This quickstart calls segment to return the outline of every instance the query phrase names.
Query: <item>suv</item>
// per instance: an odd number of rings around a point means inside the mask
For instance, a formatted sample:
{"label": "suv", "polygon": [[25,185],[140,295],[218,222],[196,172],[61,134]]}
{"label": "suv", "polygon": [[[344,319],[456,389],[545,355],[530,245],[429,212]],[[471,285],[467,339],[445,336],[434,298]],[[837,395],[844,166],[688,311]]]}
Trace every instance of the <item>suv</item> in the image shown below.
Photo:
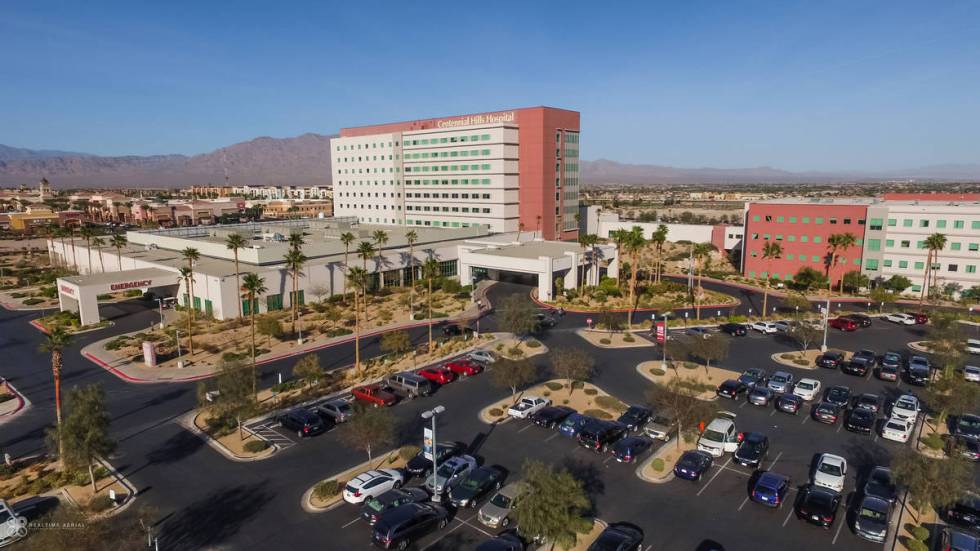
{"label": "suv", "polygon": [[795,378],[793,374],[783,371],[778,371],[769,378],[767,386],[772,391],[780,394],[789,393],[795,385]]}
{"label": "suv", "polygon": [[334,422],[324,420],[318,415],[308,410],[297,408],[286,412],[279,416],[278,420],[283,427],[290,430],[296,431],[297,436],[301,438],[312,436],[325,432],[334,426]]}
{"label": "suv", "polygon": [[351,392],[355,399],[371,404],[374,407],[394,405],[397,399],[395,395],[383,388],[381,384],[376,383],[354,388]]}
{"label": "suv", "polygon": [[922,356],[912,356],[909,361],[906,371],[906,376],[909,383],[918,386],[925,386],[929,381],[931,373],[931,367],[928,359]]}
{"label": "suv", "polygon": [[769,440],[767,436],[760,433],[750,432],[745,435],[733,456],[733,460],[739,464],[748,467],[759,467],[764,460],[768,452],[769,446]]}
{"label": "suv", "polygon": [[863,365],[869,369],[874,368],[877,362],[877,358],[875,352],[867,349],[862,349],[855,353],[854,353],[850,360],[853,363],[858,363]]}
{"label": "suv", "polygon": [[508,484],[494,494],[481,508],[478,513],[477,517],[480,523],[494,529],[507,527],[510,522],[509,515],[513,508],[517,499],[528,490],[526,483],[520,482],[513,482]]}
{"label": "suv", "polygon": [[968,528],[976,531],[980,531],[980,495],[973,493],[966,493],[963,497],[946,509],[944,515],[948,522]]}
{"label": "suv", "polygon": [[719,326],[719,329],[723,332],[728,334],[732,336],[747,336],[748,328],[744,324],[734,323],[726,323]]}
{"label": "suv", "polygon": [[636,431],[649,420],[653,412],[648,408],[641,406],[633,405],[628,408],[619,418],[617,422],[625,426],[630,431]]}
{"label": "suv", "polygon": [[877,377],[882,380],[897,381],[901,370],[904,364],[904,354],[894,351],[888,351],[883,356],[877,370]]}
{"label": "suv", "polygon": [[740,442],[739,435],[736,429],[734,420],[736,416],[729,412],[719,412],[720,416],[711,421],[702,433],[697,443],[697,449],[708,453],[716,458],[721,456],[727,452],[734,452],[738,447]]}
{"label": "suv", "polygon": [[399,548],[404,550],[413,541],[427,534],[436,528],[441,529],[447,525],[449,515],[446,509],[435,504],[419,503],[410,503],[388,511],[375,523],[372,535],[373,543],[385,549]]}
{"label": "suv", "polygon": [[367,521],[369,525],[374,525],[385,512],[409,503],[425,502],[429,500],[429,494],[421,488],[415,487],[410,488],[392,489],[384,493],[377,496],[370,497],[364,501],[361,517]]}
{"label": "suv", "polygon": [[872,324],[872,318],[864,314],[857,313],[854,313],[843,316],[843,317],[851,320],[858,324],[861,327],[870,327]]}
{"label": "suv", "polygon": [[858,324],[854,321],[848,318],[840,317],[833,319],[828,322],[829,327],[841,330],[842,331],[856,331],[858,328]]}
{"label": "suv", "polygon": [[608,451],[609,447],[625,435],[627,431],[624,425],[616,423],[597,420],[586,425],[578,434],[578,441],[581,446],[591,450],[604,452]]}
{"label": "suv", "polygon": [[404,477],[400,471],[392,469],[380,469],[363,472],[349,481],[343,491],[343,499],[349,503],[355,504],[360,503],[373,496],[379,496],[390,490],[399,488],[404,483]]}
{"label": "suv", "polygon": [[838,368],[844,363],[844,354],[843,352],[831,350],[820,355],[816,360],[816,365],[820,367],[829,368]]}
{"label": "suv", "polygon": [[409,399],[421,396],[429,396],[434,390],[433,383],[426,378],[414,373],[406,372],[401,372],[388,377],[387,384],[396,394],[403,395]]}
{"label": "suv", "polygon": [[472,456],[466,455],[460,455],[449,458],[444,462],[439,464],[437,471],[426,479],[425,486],[433,495],[433,501],[440,501],[441,495],[457,480],[464,476],[473,469],[477,468],[477,462]]}

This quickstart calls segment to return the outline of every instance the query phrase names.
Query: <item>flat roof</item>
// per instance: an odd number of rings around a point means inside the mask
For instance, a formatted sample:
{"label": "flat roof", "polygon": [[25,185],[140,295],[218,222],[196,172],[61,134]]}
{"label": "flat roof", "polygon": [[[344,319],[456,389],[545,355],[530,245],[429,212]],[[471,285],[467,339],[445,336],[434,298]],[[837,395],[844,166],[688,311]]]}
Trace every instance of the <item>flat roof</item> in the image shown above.
{"label": "flat roof", "polygon": [[549,241],[533,241],[502,248],[489,248],[473,250],[472,253],[493,256],[534,259],[544,256],[554,258],[564,256],[566,252],[571,252],[584,253],[586,249],[577,243],[573,242]]}
{"label": "flat roof", "polygon": [[116,283],[121,283],[147,279],[163,278],[174,277],[173,285],[178,283],[175,272],[169,270],[158,268],[142,268],[138,269],[99,273],[77,276],[71,276],[59,278],[63,281],[80,286],[99,285],[110,285]]}
{"label": "flat roof", "polygon": [[778,204],[811,205],[818,206],[822,205],[835,206],[918,206],[975,206],[980,205],[980,200],[966,199],[956,199],[932,198],[893,200],[870,197],[836,197],[832,198],[824,197],[786,197],[753,201],[749,202],[753,204]]}

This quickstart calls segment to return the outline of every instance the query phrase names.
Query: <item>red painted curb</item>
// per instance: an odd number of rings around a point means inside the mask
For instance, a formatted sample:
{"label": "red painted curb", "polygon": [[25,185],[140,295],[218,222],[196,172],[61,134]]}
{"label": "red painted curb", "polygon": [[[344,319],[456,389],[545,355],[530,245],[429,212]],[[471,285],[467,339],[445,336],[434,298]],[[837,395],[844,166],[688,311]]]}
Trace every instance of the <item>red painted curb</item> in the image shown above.
{"label": "red painted curb", "polygon": [[36,320],[32,320],[28,323],[33,326],[38,330],[46,334],[50,334],[50,331],[47,329]]}
{"label": "red painted curb", "polygon": [[133,377],[109,365],[105,362],[89,352],[84,352],[83,356],[112,374],[128,382],[140,384],[150,384],[177,383],[190,382],[208,378],[214,375],[203,375],[181,378],[175,378],[163,380],[152,380]]}
{"label": "red painted curb", "polygon": [[[22,410],[25,406],[25,401],[23,397],[19,392],[14,389],[14,392],[18,401],[18,405],[17,408],[9,412],[0,415],[0,418],[5,417],[11,417],[15,415]],[[14,388],[9,386],[8,386],[8,388]]]}

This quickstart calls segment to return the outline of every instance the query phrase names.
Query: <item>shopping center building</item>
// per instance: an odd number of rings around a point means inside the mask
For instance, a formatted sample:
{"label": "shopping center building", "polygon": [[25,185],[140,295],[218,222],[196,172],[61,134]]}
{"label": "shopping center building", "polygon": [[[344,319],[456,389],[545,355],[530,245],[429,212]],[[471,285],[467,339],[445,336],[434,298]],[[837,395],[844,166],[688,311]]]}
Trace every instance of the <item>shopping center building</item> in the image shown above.
{"label": "shopping center building", "polygon": [[[884,281],[895,275],[906,276],[913,284],[905,293],[919,293],[922,289],[928,253],[925,241],[932,234],[944,234],[947,242],[931,266],[936,290],[950,283],[958,292],[980,284],[980,194],[887,194],[879,198],[787,198],[746,203],[741,272],[745,277],[790,280],[801,267],[808,266],[828,274],[835,286],[846,272],[859,270],[872,281]],[[856,239],[855,247],[839,252],[838,264],[828,267],[829,252],[828,241],[832,234],[852,233]],[[779,243],[784,251],[779,259],[763,258],[763,246],[770,241]]]}
{"label": "shopping center building", "polygon": [[535,231],[546,239],[575,240],[578,231],[579,171],[580,113],[545,106],[504,111],[342,129],[339,137],[331,140],[335,215],[357,217],[362,223],[422,227],[461,228],[480,226],[495,232]]}

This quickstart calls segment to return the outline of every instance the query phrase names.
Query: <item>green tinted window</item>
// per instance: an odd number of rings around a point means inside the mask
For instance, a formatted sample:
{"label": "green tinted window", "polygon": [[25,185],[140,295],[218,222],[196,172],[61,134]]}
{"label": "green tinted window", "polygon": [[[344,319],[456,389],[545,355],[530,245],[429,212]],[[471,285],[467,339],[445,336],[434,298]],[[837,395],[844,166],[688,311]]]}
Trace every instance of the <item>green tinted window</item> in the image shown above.
{"label": "green tinted window", "polygon": [[883,266],[886,267],[892,267],[892,260],[890,259],[884,259],[883,262]]}
{"label": "green tinted window", "polygon": [[953,242],[950,244],[951,250],[956,251],[962,250],[961,249],[961,243],[959,242]]}
{"label": "green tinted window", "polygon": [[893,247],[894,247],[894,240],[890,239],[886,240],[886,247],[890,248]]}
{"label": "green tinted window", "polygon": [[878,260],[876,259],[867,259],[865,264],[865,268],[869,270],[878,270]]}
{"label": "green tinted window", "polygon": [[974,221],[972,222],[971,223],[971,229],[980,229],[980,221]]}
{"label": "green tinted window", "polygon": [[817,244],[821,243],[822,240],[820,236],[814,236],[813,239],[813,243],[817,243]]}
{"label": "green tinted window", "polygon": [[869,239],[867,242],[867,247],[869,251],[880,251],[881,240],[877,239]]}
{"label": "green tinted window", "polygon": [[809,241],[809,237],[805,235],[801,235],[803,236],[800,236],[800,240],[802,243],[806,243]]}
{"label": "green tinted window", "polygon": [[888,226],[893,227],[897,225],[897,220],[895,219],[889,218],[888,221]]}
{"label": "green tinted window", "polygon": [[924,262],[915,262],[914,264],[914,268],[918,270],[924,268]]}
{"label": "green tinted window", "polygon": [[964,221],[960,220],[956,220],[955,222],[954,220],[954,229],[963,229],[964,227]]}
{"label": "green tinted window", "polygon": [[820,262],[821,258],[820,256],[816,255],[812,255],[811,259],[813,263],[814,262]]}
{"label": "green tinted window", "polygon": [[908,261],[904,260],[900,260],[899,263],[899,268],[903,268],[903,269],[908,267]]}
{"label": "green tinted window", "polygon": [[814,219],[814,223],[817,224],[822,224],[824,220],[822,217],[815,217]]}
{"label": "green tinted window", "polygon": [[810,222],[810,218],[805,216],[801,218],[801,222],[804,224],[808,224]]}
{"label": "green tinted window", "polygon": [[785,221],[785,220],[784,216],[777,216],[777,222],[781,223]]}
{"label": "green tinted window", "polygon": [[795,217],[789,217],[789,222],[791,223],[795,223],[797,222],[797,218]]}
{"label": "green tinted window", "polygon": [[913,220],[911,219],[903,219],[903,227],[912,227],[913,225]]}
{"label": "green tinted window", "polygon": [[752,217],[752,221],[756,222],[760,221],[760,216],[758,215],[753,215]]}
{"label": "green tinted window", "polygon": [[936,227],[939,228],[946,228],[947,223],[946,220],[937,220],[936,223]]}

